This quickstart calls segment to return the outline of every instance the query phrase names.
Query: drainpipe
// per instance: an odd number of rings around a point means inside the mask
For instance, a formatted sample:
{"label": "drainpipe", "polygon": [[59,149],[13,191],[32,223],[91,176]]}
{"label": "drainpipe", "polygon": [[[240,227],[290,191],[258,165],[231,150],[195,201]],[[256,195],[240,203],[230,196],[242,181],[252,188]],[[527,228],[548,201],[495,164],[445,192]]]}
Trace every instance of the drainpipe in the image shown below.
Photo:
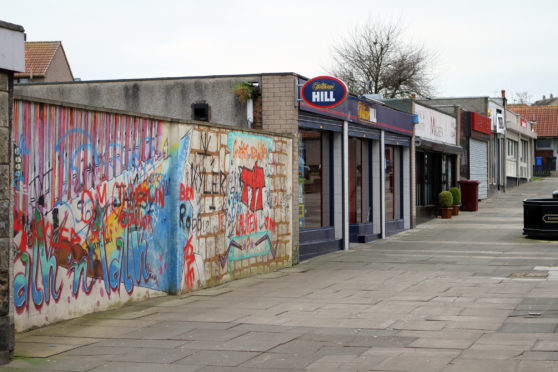
{"label": "drainpipe", "polygon": [[504,110],[503,108],[504,135],[503,154],[503,165],[504,163],[503,170],[503,183],[503,191],[506,192],[507,186],[506,188],[507,182],[507,171],[506,167],[507,151],[507,144],[506,111],[506,94],[505,90],[501,90],[501,93]]}
{"label": "drainpipe", "polygon": [[349,194],[349,179],[348,181],[349,173],[349,164],[348,157],[349,159],[348,144],[348,122],[344,120],[343,127],[343,238],[343,250],[349,250]]}
{"label": "drainpipe", "polygon": [[251,98],[250,97],[247,101],[247,118],[248,126],[249,128],[253,128],[254,117],[253,114],[253,99]]}
{"label": "drainpipe", "polygon": [[380,164],[381,162],[380,169],[380,190],[381,210],[380,214],[381,226],[381,239],[385,239],[386,235],[385,205],[385,174],[386,170],[385,147],[384,132],[385,131],[381,130],[380,135]]}

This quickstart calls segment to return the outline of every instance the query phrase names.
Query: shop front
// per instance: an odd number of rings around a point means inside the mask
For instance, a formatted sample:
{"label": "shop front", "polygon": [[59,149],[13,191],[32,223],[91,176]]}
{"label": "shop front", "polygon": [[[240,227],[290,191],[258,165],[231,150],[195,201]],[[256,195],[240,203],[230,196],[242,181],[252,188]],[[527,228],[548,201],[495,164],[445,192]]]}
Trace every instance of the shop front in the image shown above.
{"label": "shop front", "polygon": [[480,200],[488,198],[489,180],[488,176],[489,172],[489,146],[491,139],[491,122],[490,118],[475,112],[466,111],[462,113],[461,142],[463,149],[463,154],[461,164],[461,179],[476,180],[480,182],[478,189],[478,199]]}
{"label": "shop front", "polygon": [[415,103],[415,112],[418,117],[418,122],[415,126],[415,142],[416,202],[416,212],[417,224],[438,216],[438,194],[442,191],[448,190],[456,185],[458,174],[456,167],[462,150],[461,146],[457,145],[457,121],[454,116],[422,104]]}
{"label": "shop front", "polygon": [[349,242],[367,242],[402,230],[410,227],[410,141],[412,133],[412,115],[386,107],[377,102],[350,96],[336,107],[322,108],[313,106],[304,101],[299,101],[299,224],[300,260],[339,249],[349,249]]}

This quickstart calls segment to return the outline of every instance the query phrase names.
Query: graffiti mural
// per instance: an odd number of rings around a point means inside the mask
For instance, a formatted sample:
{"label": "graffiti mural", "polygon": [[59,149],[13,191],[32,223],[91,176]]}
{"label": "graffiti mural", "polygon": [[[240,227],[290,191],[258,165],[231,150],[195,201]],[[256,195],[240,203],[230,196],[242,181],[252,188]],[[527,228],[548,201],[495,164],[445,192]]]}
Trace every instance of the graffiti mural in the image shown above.
{"label": "graffiti mural", "polygon": [[237,132],[226,129],[169,123],[157,120],[21,100],[16,100],[14,108],[13,150],[14,172],[14,299],[17,329],[22,329],[84,314],[135,299],[197,289],[249,274],[289,265],[291,257],[290,190],[291,178],[290,139]]}

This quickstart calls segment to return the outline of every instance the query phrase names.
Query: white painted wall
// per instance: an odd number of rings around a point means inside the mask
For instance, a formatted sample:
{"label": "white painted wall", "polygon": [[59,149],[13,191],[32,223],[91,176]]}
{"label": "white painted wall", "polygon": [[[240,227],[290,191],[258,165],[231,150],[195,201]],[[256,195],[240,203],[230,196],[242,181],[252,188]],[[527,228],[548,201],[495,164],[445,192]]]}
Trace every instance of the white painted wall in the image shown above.
{"label": "white painted wall", "polygon": [[427,139],[437,142],[445,143],[455,145],[456,143],[456,119],[450,115],[441,112],[419,104],[415,104],[415,112],[418,116],[418,124],[415,125],[415,135]]}
{"label": "white painted wall", "polygon": [[0,68],[3,69],[18,72],[25,72],[25,61],[24,48],[25,36],[24,32],[15,31],[11,29],[5,28],[0,25]]}

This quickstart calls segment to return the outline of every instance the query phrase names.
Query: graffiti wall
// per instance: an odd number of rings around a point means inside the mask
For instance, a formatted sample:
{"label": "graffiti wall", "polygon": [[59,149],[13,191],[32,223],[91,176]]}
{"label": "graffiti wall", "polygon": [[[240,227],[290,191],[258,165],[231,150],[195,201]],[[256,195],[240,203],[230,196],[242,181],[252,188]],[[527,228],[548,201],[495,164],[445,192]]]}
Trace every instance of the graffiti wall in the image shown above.
{"label": "graffiti wall", "polygon": [[14,302],[16,309],[16,326],[19,330],[108,308],[135,299],[193,290],[276,268],[290,265],[292,249],[291,219],[291,142],[289,138],[236,131],[222,128],[170,123],[146,118],[20,100],[16,100],[14,107],[13,154],[14,168],[14,240],[16,255],[14,266]]}

